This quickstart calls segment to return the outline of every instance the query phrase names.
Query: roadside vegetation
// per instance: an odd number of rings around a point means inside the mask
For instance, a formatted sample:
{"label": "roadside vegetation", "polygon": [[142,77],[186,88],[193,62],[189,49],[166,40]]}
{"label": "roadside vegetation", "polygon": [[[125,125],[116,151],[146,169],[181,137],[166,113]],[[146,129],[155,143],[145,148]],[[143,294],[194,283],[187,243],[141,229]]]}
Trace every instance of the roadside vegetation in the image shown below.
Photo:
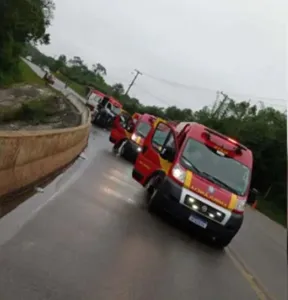
{"label": "roadside vegetation", "polygon": [[62,95],[55,93],[51,88],[39,85],[22,83],[12,87],[0,90],[0,130],[47,130],[59,128],[64,128],[78,126],[81,122],[81,116],[75,107]]}
{"label": "roadside vegetation", "polygon": [[27,48],[27,44],[34,43],[48,44],[50,40],[50,36],[46,32],[46,28],[49,26],[53,16],[54,6],[53,0],[38,0],[32,1],[24,0],[20,1],[16,0],[0,1],[0,107],[0,130],[32,130],[62,128],[76,126],[80,124],[80,117],[76,109],[61,95],[49,87],[46,86],[44,81],[37,75],[33,71],[20,57],[24,55]]}
{"label": "roadside vegetation", "polygon": [[20,72],[19,76],[20,80],[19,82],[21,83],[32,84],[41,86],[45,86],[45,83],[42,78],[39,77],[24,61],[20,60],[19,63],[19,72]]}

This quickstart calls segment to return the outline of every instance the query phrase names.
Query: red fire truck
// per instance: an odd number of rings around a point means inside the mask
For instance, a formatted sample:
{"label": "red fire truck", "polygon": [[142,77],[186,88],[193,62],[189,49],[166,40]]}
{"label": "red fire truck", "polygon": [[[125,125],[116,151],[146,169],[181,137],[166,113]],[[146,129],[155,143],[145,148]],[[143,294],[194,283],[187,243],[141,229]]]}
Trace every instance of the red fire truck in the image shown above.
{"label": "red fire truck", "polygon": [[253,161],[253,154],[248,148],[231,138],[224,135],[201,124],[195,123],[178,124],[175,128],[162,120],[154,121],[154,127],[145,138],[142,148],[135,163],[132,175],[134,179],[147,188],[148,194],[148,210],[152,212],[165,211],[193,228],[201,231],[213,239],[215,245],[222,248],[228,245],[240,229],[243,221],[245,207],[246,203],[255,201],[255,197],[248,197],[250,189]]}

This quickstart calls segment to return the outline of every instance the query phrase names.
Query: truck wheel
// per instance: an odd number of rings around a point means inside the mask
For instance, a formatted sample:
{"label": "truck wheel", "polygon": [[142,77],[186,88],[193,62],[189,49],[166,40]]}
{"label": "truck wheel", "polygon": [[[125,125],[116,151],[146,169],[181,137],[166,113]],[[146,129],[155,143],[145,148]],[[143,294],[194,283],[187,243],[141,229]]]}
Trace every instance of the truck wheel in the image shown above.
{"label": "truck wheel", "polygon": [[149,181],[146,186],[147,197],[147,201],[148,203],[150,199],[155,190],[155,177],[156,176],[152,177]]}
{"label": "truck wheel", "polygon": [[112,150],[115,154],[118,154],[119,149],[123,143],[123,139],[122,141],[115,142],[115,143]]}
{"label": "truck wheel", "polygon": [[161,201],[160,200],[161,198],[159,194],[158,189],[155,188],[152,194],[148,199],[148,205],[147,203],[148,212],[152,213],[156,213],[160,211],[160,206]]}
{"label": "truck wheel", "polygon": [[161,187],[161,178],[157,176],[153,176],[149,181],[146,188],[147,190],[147,205],[148,211],[152,213],[154,212],[158,212],[160,211],[161,201],[161,196],[159,190],[160,185]]}
{"label": "truck wheel", "polygon": [[120,149],[120,156],[124,158],[126,157],[126,150],[127,152],[126,147],[126,142],[123,142],[121,147],[120,145],[121,148]]}

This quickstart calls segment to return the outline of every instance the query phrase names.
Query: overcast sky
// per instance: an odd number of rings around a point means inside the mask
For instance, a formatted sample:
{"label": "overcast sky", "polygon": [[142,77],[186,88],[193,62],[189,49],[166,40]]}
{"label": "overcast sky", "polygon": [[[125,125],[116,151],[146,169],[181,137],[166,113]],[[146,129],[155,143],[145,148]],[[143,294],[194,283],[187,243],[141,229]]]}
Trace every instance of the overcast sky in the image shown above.
{"label": "overcast sky", "polygon": [[205,105],[211,105],[216,98],[216,90],[223,91],[240,101],[251,99],[255,102],[262,100],[267,104],[273,104],[280,109],[285,109],[287,94],[285,90],[287,82],[285,72],[287,51],[284,20],[288,18],[286,0],[104,0],[83,0],[79,1],[63,0],[54,0],[56,5],[55,17],[49,31],[51,35],[51,44],[40,49],[51,56],[65,54],[69,57],[76,55],[81,57],[89,65],[99,62],[105,66],[108,72],[106,79],[109,83],[122,82],[126,89],[133,76],[132,72],[136,68],[143,72],[131,90],[130,95],[139,98],[144,104],[164,106],[175,105],[197,109]]}

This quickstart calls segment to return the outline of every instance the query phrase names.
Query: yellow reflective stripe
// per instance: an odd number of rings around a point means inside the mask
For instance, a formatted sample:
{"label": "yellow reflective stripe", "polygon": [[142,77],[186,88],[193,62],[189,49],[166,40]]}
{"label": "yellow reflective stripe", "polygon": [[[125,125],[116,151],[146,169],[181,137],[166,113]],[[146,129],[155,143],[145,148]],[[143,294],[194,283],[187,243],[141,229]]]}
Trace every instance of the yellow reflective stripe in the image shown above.
{"label": "yellow reflective stripe", "polygon": [[136,143],[139,144],[140,144],[141,140],[141,137],[139,135],[136,139]]}
{"label": "yellow reflective stripe", "polygon": [[191,171],[187,170],[186,173],[184,184],[184,188],[185,187],[189,189],[191,185],[193,176],[193,173]]}
{"label": "yellow reflective stripe", "polygon": [[161,171],[162,170],[166,173],[164,174],[168,174],[169,171],[172,165],[172,163],[168,162],[169,161],[162,159],[160,156],[159,159],[161,167]]}
{"label": "yellow reflective stripe", "polygon": [[231,197],[228,207],[229,210],[232,210],[236,208],[237,202],[238,199],[236,194],[231,194]]}

